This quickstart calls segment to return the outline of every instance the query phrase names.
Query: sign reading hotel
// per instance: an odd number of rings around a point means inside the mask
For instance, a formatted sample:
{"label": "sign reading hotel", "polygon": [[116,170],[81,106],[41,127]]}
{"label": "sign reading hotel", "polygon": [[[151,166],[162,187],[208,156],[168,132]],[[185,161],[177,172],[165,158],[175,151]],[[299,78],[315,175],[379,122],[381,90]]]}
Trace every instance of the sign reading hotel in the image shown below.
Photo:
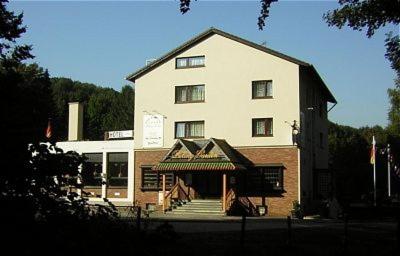
{"label": "sign reading hotel", "polygon": [[163,116],[161,115],[144,115],[143,118],[143,147],[148,148],[156,148],[163,147]]}
{"label": "sign reading hotel", "polygon": [[125,130],[121,131],[109,131],[108,134],[108,139],[116,139],[129,138],[133,138],[133,130]]}

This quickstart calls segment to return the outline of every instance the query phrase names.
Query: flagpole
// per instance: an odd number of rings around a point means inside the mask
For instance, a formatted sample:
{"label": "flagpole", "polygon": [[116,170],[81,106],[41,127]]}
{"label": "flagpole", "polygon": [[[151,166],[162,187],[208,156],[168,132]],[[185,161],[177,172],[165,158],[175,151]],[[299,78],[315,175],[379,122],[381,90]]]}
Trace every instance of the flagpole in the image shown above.
{"label": "flagpole", "polygon": [[376,163],[374,162],[373,168],[374,188],[374,206],[376,206],[376,196],[377,198],[376,189]]}
{"label": "flagpole", "polygon": [[391,159],[390,150],[390,144],[388,144],[387,147],[387,161],[388,161],[387,163],[388,167],[387,167],[388,183],[388,197],[391,197],[391,181],[390,164],[390,157]]}
{"label": "flagpole", "polygon": [[374,189],[374,206],[376,206],[376,198],[377,200],[376,195],[377,197],[376,192],[376,149],[375,144],[376,146],[375,138],[373,135],[373,143],[372,141],[373,147],[373,153],[374,151],[373,159],[374,157],[373,162],[373,173]]}

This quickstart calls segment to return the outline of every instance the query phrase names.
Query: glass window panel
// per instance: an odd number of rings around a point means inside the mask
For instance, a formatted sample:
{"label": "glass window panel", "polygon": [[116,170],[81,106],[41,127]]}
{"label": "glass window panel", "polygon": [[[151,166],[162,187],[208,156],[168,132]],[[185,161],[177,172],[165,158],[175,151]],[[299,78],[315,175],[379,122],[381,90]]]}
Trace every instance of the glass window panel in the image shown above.
{"label": "glass window panel", "polygon": [[108,177],[107,183],[109,187],[127,187],[128,181],[128,153],[108,153],[107,172],[107,179]]}
{"label": "glass window panel", "polygon": [[186,67],[187,65],[187,58],[179,58],[177,59],[176,60],[176,67],[179,68]]}
{"label": "glass window panel", "polygon": [[102,158],[102,153],[87,153],[82,155],[88,159],[83,163],[82,168],[82,181],[85,186],[94,186],[101,187],[102,183],[102,165],[103,167]]}
{"label": "glass window panel", "polygon": [[265,121],[263,120],[257,120],[256,123],[256,134],[259,135],[264,135],[266,130],[265,123]]}
{"label": "glass window panel", "polygon": [[176,87],[176,102],[183,102],[187,101],[187,87],[183,87],[179,86],[180,87]]}
{"label": "glass window panel", "polygon": [[[142,188],[144,189],[161,190],[162,188],[162,174],[152,170],[151,167],[145,167],[143,168],[142,169]],[[169,189],[174,185],[175,181],[173,173],[165,173],[166,177],[166,188]]]}
{"label": "glass window panel", "polygon": [[81,174],[84,187],[82,190],[82,195],[85,197],[102,197],[102,179],[103,157],[103,153],[86,153],[82,155],[86,158],[86,159],[82,166]]}
{"label": "glass window panel", "polygon": [[181,138],[185,137],[185,123],[176,123],[176,132],[175,137],[177,138]]}
{"label": "glass window panel", "polygon": [[204,85],[201,85],[197,86],[192,86],[191,91],[191,101],[204,101]]}
{"label": "glass window panel", "polygon": [[266,96],[271,97],[272,97],[273,90],[272,87],[272,81],[268,81],[266,85]]}
{"label": "glass window panel", "polygon": [[193,67],[194,66],[203,66],[204,64],[204,58],[205,60],[204,56],[200,56],[202,57],[193,57],[189,58],[189,66]]}
{"label": "glass window panel", "polygon": [[265,97],[266,95],[266,87],[264,82],[259,82],[257,83],[256,84],[256,97]]}
{"label": "glass window panel", "polygon": [[272,81],[254,81],[252,82],[253,98],[259,98],[272,97]]}
{"label": "glass window panel", "polygon": [[204,123],[202,122],[192,122],[188,124],[189,126],[189,132],[188,137],[203,137],[204,135]]}
{"label": "glass window panel", "polygon": [[273,133],[273,129],[272,118],[268,118],[270,119],[266,119],[266,123],[267,127],[266,131],[267,131],[266,135],[272,135]]}

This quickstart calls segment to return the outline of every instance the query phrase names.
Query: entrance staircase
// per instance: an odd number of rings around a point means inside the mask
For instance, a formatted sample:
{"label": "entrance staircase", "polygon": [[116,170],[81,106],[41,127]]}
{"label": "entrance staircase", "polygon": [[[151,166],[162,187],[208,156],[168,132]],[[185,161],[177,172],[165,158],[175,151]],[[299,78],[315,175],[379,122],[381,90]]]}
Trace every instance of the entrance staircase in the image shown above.
{"label": "entrance staircase", "polygon": [[197,217],[195,216],[204,217],[208,217],[206,216],[213,217],[224,216],[224,212],[222,210],[222,204],[220,199],[195,199],[190,201],[178,201],[173,203],[170,211],[165,212],[167,215],[176,216],[186,216],[191,217],[189,216]]}

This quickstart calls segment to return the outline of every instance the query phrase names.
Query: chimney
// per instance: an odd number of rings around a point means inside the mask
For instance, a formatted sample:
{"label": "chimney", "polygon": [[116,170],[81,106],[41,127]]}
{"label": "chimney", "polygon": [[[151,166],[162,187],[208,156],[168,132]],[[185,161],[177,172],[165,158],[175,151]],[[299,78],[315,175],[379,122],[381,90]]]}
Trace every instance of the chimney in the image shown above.
{"label": "chimney", "polygon": [[70,102],[69,105],[69,112],[68,133],[68,141],[78,141],[83,139],[83,105],[79,102]]}

